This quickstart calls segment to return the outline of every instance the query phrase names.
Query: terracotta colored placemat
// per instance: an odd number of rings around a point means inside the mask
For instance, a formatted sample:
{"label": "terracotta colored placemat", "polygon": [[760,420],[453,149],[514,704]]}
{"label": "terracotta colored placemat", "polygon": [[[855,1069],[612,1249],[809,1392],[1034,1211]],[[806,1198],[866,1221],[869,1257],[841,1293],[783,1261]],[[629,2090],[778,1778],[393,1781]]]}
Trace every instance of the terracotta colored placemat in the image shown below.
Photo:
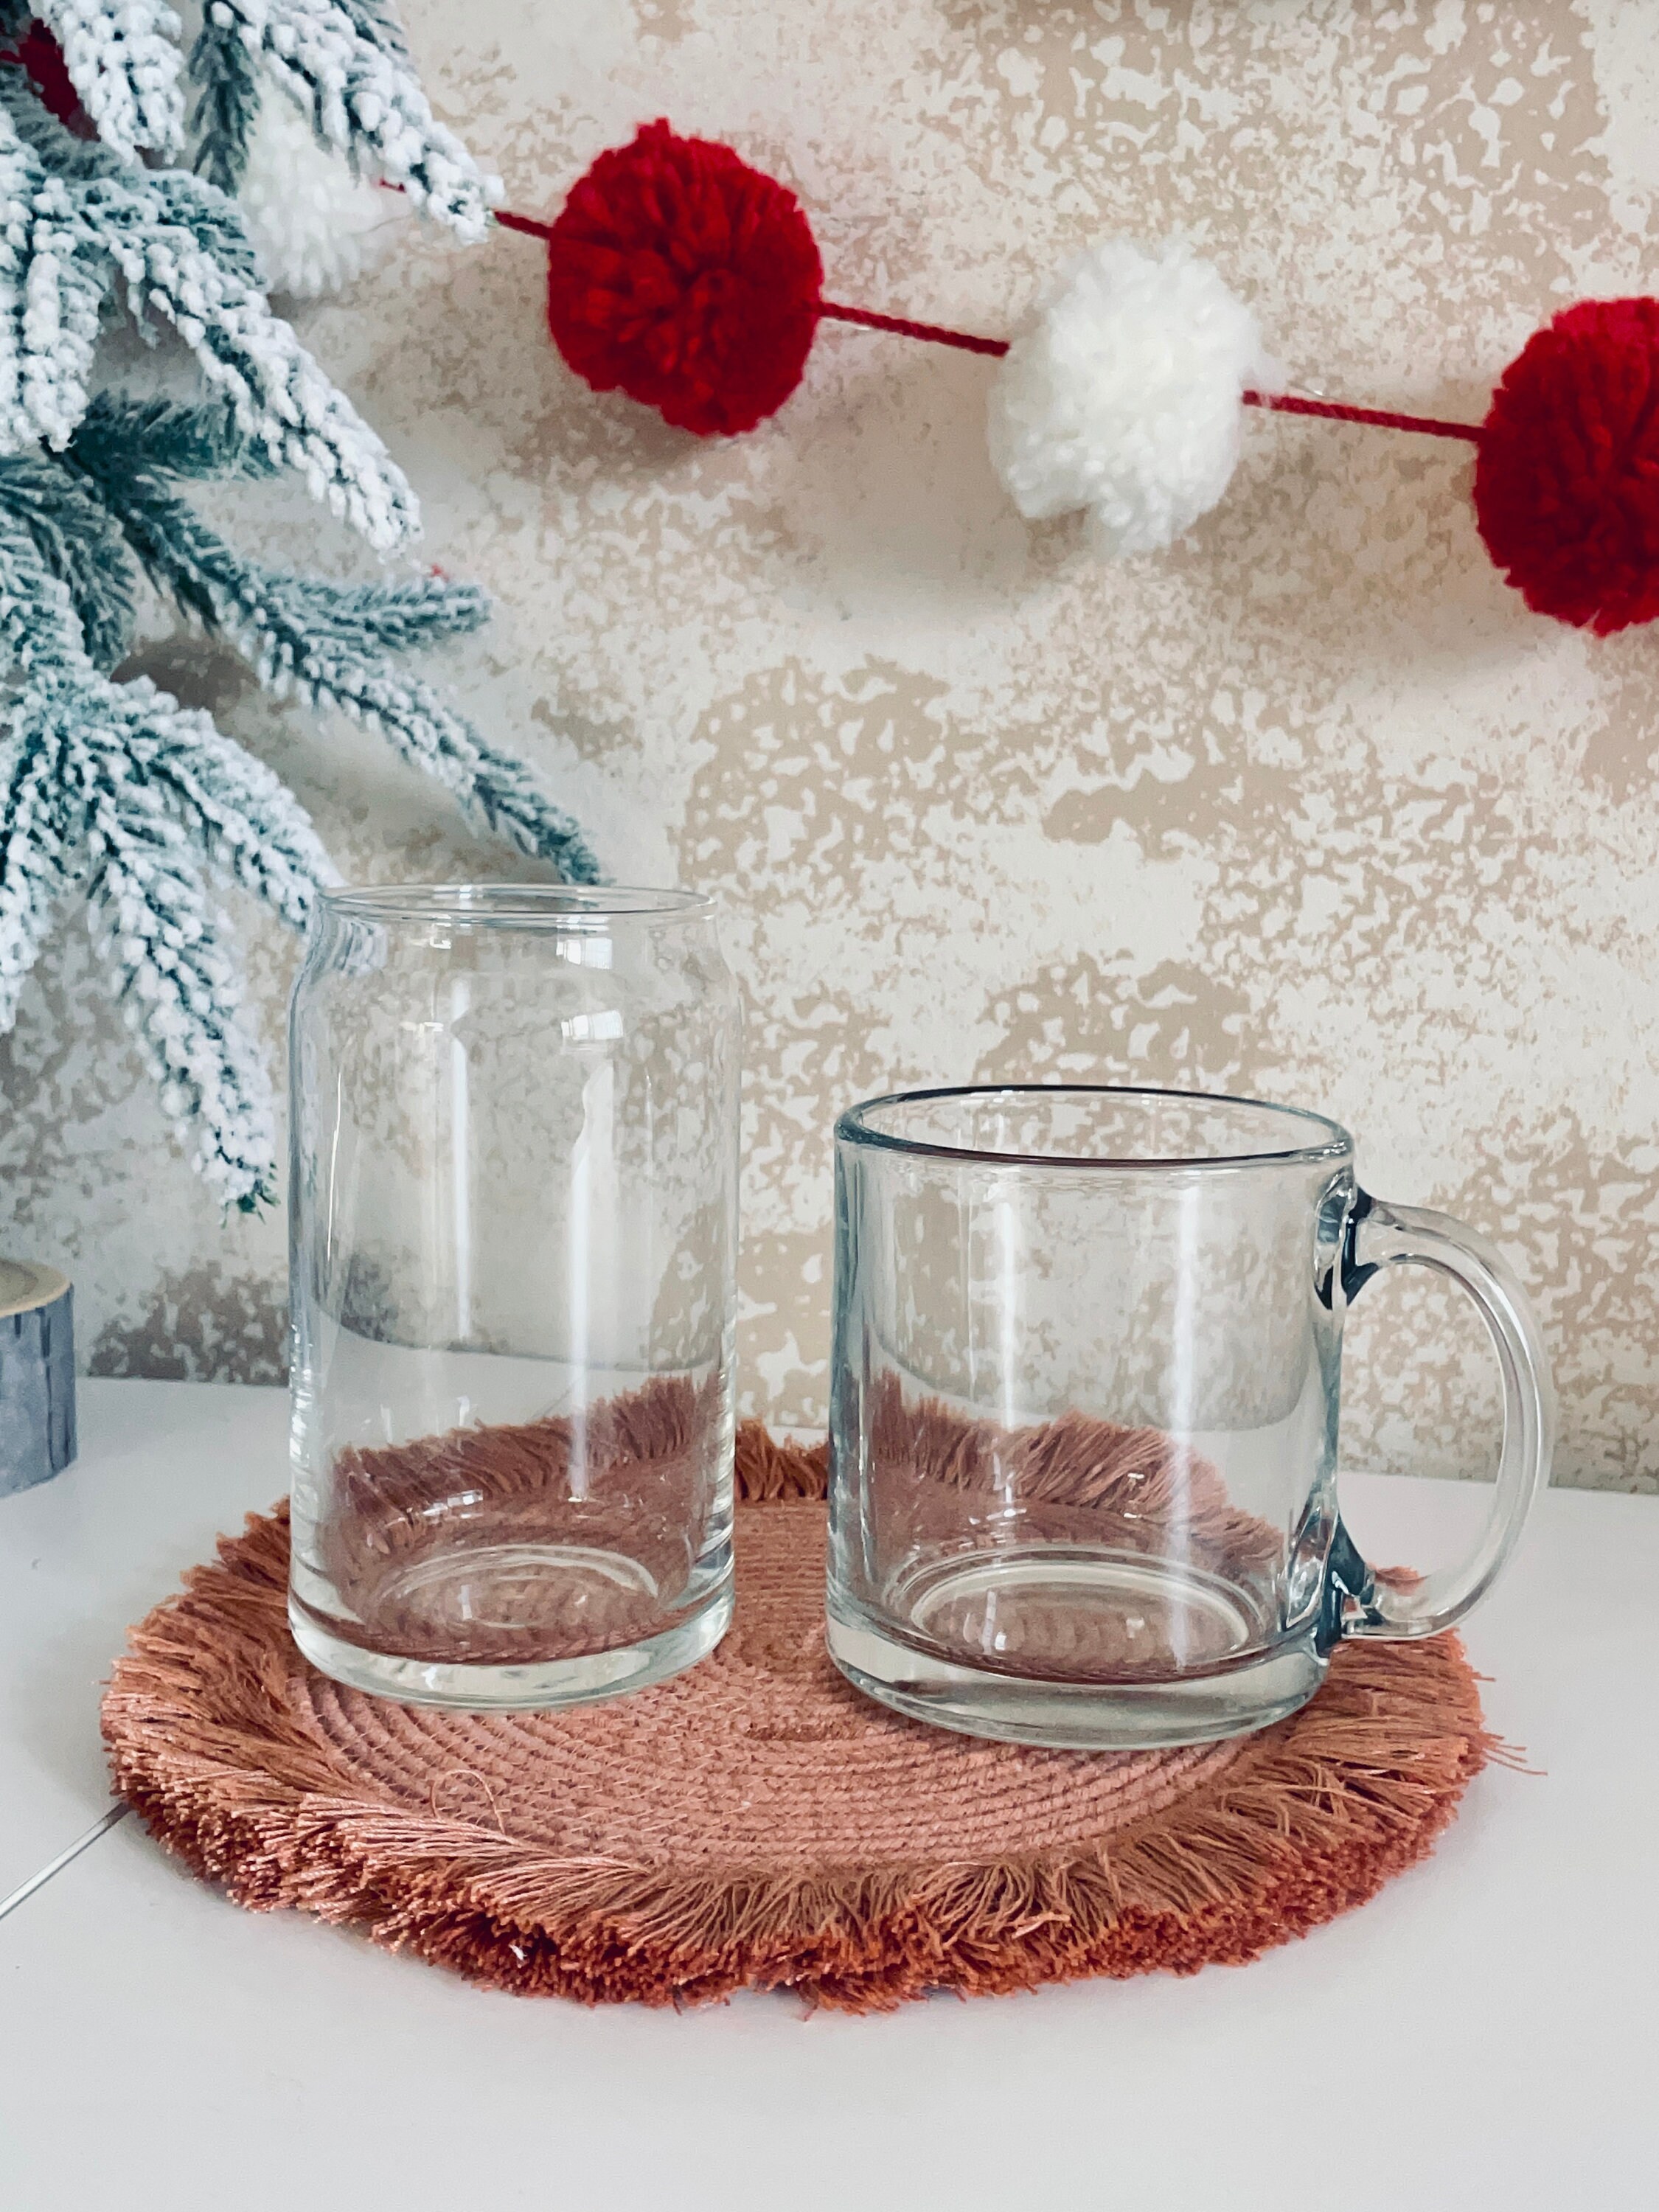
{"label": "terracotta colored placemat", "polygon": [[740,1432],[737,1620],[714,1656],[678,1680],[609,1704],[553,1714],[466,1715],[392,1705],[342,1688],[305,1665],[286,1629],[286,1511],[257,1517],[138,1626],[104,1698],[103,1724],[117,1788],[167,1848],[252,1910],[295,1907],[517,1993],[665,2003],[716,1998],[740,1987],[791,1988],[825,2005],[866,2012],[938,1989],[997,1993],[1056,1980],[1242,1962],[1359,1904],[1426,1851],[1491,1753],[1474,1676],[1455,1639],[1340,1647],[1327,1686],[1304,1711],[1264,1733],[1217,1745],[1121,1755],[1030,1750],[936,1731],[888,1713],[845,1685],[823,1649],[823,1453],[787,1450],[754,1425]]}

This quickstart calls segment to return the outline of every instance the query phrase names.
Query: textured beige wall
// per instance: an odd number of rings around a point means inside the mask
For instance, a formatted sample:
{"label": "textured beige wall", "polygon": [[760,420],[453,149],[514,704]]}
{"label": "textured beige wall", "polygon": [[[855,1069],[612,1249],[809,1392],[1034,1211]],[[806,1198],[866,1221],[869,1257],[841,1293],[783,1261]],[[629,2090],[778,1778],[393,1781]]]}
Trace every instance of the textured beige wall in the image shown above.
{"label": "textured beige wall", "polygon": [[[305,318],[313,343],[400,452],[425,501],[431,556],[499,593],[501,619],[450,671],[491,729],[531,750],[592,827],[616,873],[716,889],[750,1008],[743,1383],[752,1406],[793,1421],[823,1416],[830,1115],[853,1097],[918,1079],[1083,1075],[1244,1089],[1323,1108],[1356,1128],[1372,1188],[1461,1212],[1501,1241],[1541,1303],[1559,1367],[1565,1480],[1659,1489],[1659,880],[1653,783],[1659,636],[1596,643],[1529,617],[1485,562],[1469,520],[1466,450],[1316,425],[1256,421],[1231,498],[1174,554],[1109,571],[1091,564],[1072,525],[1027,528],[1004,503],[982,453],[983,362],[832,328],[783,416],[746,441],[705,447],[573,383],[544,340],[534,243],[503,234],[470,255],[414,238],[351,295]],[[1185,231],[1253,301],[1292,380],[1363,399],[1478,416],[1492,380],[1538,321],[1573,296],[1653,286],[1659,97],[1650,0],[414,0],[410,21],[438,104],[506,175],[511,206],[547,211],[591,155],[653,114],[733,143],[801,192],[840,297],[998,331],[1074,246],[1101,230]],[[274,1376],[281,1362],[281,1224],[222,1223],[167,1143],[71,918],[0,1058],[0,1242],[75,1271],[92,1363],[104,1371]],[[218,654],[171,648],[151,661],[295,779],[348,869],[380,877],[511,872],[365,737],[273,708]],[[1397,1278],[1370,1289],[1352,1328],[1345,1446],[1354,1462],[1466,1475],[1489,1467],[1494,1396],[1474,1323],[1455,1306]],[[264,1020],[274,1042],[292,949],[249,922]],[[314,544],[313,525],[258,500],[240,514],[270,548]]]}

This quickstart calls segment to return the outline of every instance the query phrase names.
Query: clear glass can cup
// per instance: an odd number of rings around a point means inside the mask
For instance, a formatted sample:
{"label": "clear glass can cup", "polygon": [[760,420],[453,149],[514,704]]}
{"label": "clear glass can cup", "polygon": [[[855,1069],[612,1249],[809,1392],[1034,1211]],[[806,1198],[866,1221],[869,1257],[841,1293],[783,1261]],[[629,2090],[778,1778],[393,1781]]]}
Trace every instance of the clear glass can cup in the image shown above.
{"label": "clear glass can cup", "polygon": [[[1039,1745],[1117,1749],[1204,1741],[1267,1726],[1311,1697],[1342,1637],[1418,1638],[1446,1629],[1480,1599],[1503,1566],[1550,1462],[1553,1402],[1546,1358],[1526,1297],[1499,1255],[1445,1215],[1375,1201],[1357,1185],[1348,1133],[1316,1114],[1249,1101],[1099,1086],[922,1091],[860,1104],[837,1123],[828,1621],[830,1655],[858,1687],[908,1715],[966,1732]],[[1504,1404],[1502,1455],[1490,1517],[1471,1558],[1407,1587],[1378,1580],[1357,1553],[1338,1512],[1336,1466],[1342,1328],[1347,1303],[1381,1266],[1422,1263],[1462,1283],[1482,1313],[1499,1360]]]}
{"label": "clear glass can cup", "polygon": [[491,885],[348,890],[325,893],[290,1009],[292,1628],[306,1657],[338,1680],[403,1700],[488,1709],[582,1703],[668,1678],[712,1650],[730,1620],[739,1010],[708,899],[680,891]]}

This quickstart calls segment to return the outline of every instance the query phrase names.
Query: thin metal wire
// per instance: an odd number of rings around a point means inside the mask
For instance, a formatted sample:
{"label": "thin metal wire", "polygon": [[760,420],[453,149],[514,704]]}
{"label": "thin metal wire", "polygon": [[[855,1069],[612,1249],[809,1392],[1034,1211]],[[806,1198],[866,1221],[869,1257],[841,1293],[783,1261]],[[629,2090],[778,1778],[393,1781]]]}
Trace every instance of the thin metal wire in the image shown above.
{"label": "thin metal wire", "polygon": [[55,1859],[0,1901],[0,1921],[20,1906],[126,1815],[131,1808],[124,1803],[112,1808],[97,1823],[64,1849]]}

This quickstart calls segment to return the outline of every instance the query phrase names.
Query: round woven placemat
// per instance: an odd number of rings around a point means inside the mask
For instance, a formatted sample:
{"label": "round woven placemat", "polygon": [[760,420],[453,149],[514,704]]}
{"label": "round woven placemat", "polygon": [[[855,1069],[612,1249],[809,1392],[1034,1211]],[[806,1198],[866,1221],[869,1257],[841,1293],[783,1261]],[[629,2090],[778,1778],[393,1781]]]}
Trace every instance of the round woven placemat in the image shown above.
{"label": "round woven placemat", "polygon": [[928,1729],[866,1701],[831,1667],[823,1646],[823,1453],[786,1449],[752,1425],[739,1433],[737,1620],[716,1654],[682,1678],[618,1701],[555,1714],[470,1715],[396,1705],[344,1689],[306,1666],[287,1632],[287,1512],[257,1517],[135,1630],[103,1701],[103,1725],[117,1789],[167,1848],[251,1909],[297,1907],[514,1992],[666,2004],[783,1986],[846,2010],[877,2010],[936,1989],[996,1993],[1055,1980],[1243,1961],[1358,1905],[1426,1851],[1491,1753],[1474,1677],[1456,1640],[1340,1647],[1327,1685],[1304,1711],[1262,1734],[1206,1747],[1118,1755],[1030,1750]]}

